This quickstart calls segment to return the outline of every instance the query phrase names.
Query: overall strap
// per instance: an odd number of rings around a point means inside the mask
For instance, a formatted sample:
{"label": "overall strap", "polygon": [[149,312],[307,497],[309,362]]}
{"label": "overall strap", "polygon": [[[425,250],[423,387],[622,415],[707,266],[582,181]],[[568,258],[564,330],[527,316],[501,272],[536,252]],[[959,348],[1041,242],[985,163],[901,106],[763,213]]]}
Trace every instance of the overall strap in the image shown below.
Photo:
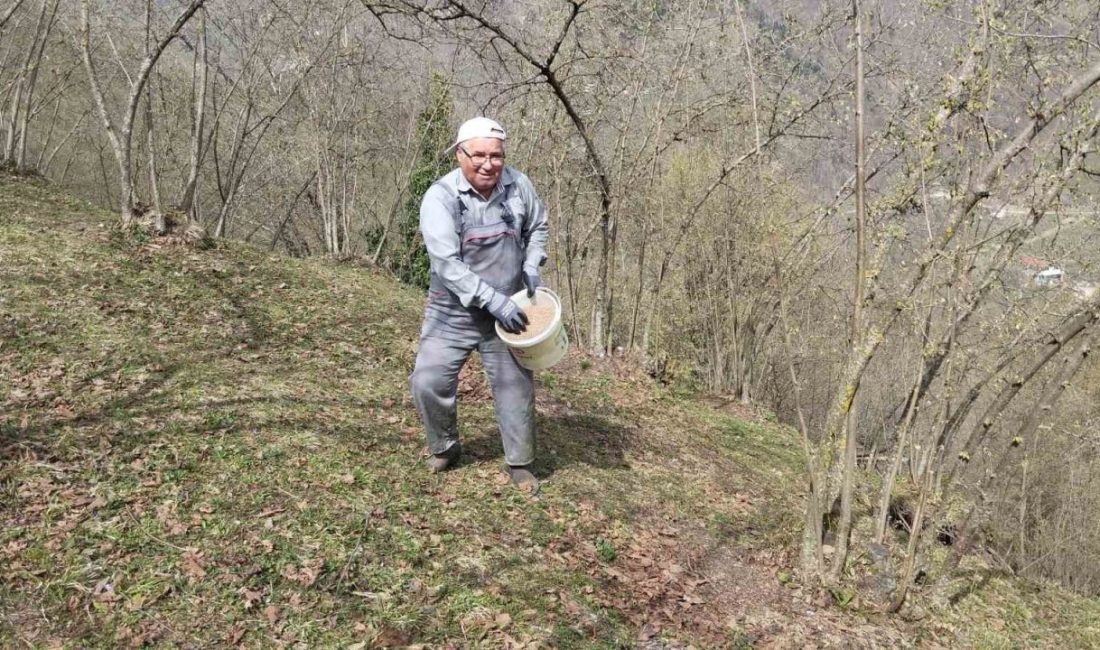
{"label": "overall strap", "polygon": [[502,219],[509,229],[514,231],[515,225],[515,216],[509,203],[512,184],[505,185],[504,195],[501,200],[502,210]]}
{"label": "overall strap", "polygon": [[465,224],[465,218],[468,208],[458,192],[456,192],[454,198],[456,202],[456,208],[452,210],[452,214],[455,224],[455,229],[459,239],[460,247],[464,238]]}
{"label": "overall strap", "polygon": [[[468,208],[462,199],[458,190],[455,187],[452,195],[455,202],[455,206],[451,212],[454,222],[455,231],[459,241],[459,254],[461,259],[462,253],[462,245],[464,240],[465,224],[465,218]],[[502,219],[510,229],[514,229],[515,225],[515,217],[508,202],[512,189],[513,183],[505,185],[505,193],[501,200],[502,208]]]}

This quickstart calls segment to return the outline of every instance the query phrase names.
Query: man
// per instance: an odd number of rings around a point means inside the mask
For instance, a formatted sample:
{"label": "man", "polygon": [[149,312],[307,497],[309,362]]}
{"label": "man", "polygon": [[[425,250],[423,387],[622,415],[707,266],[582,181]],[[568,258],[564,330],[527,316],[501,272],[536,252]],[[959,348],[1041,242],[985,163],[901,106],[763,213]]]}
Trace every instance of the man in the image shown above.
{"label": "man", "polygon": [[506,132],[498,122],[479,116],[462,124],[453,147],[459,167],[437,180],[422,197],[420,227],[431,263],[431,278],[418,355],[410,381],[413,399],[425,428],[430,455],[428,466],[433,473],[448,469],[460,455],[456,397],[459,372],[474,348],[479,351],[490,383],[508,471],[514,485],[534,495],[540,486],[530,467],[534,459],[534,389],[532,372],[520,366],[496,333],[494,323],[498,321],[506,332],[524,332],[528,317],[509,297],[524,287],[531,296],[540,284],[539,269],[545,263],[548,234],[546,211],[527,176],[504,164]]}

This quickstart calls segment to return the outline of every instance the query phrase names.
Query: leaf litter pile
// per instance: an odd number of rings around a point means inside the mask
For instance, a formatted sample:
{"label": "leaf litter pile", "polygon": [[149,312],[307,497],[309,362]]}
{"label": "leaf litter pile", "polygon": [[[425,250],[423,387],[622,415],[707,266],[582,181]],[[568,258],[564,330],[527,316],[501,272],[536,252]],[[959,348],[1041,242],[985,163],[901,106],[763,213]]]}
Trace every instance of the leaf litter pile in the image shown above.
{"label": "leaf litter pile", "polygon": [[508,484],[487,389],[472,363],[460,386],[464,458],[454,470],[434,477],[425,471],[423,438],[407,392],[423,297],[366,268],[276,256],[232,243],[201,251],[113,230],[111,215],[54,193],[39,182],[0,178],[0,404],[0,590],[0,644],[4,647],[258,647],[569,648],[848,647],[852,639],[900,640],[899,629],[823,602],[813,593],[776,578],[790,572],[797,525],[798,456],[793,432],[670,392],[621,359],[591,362],[575,356],[538,379],[540,498],[528,498]]}

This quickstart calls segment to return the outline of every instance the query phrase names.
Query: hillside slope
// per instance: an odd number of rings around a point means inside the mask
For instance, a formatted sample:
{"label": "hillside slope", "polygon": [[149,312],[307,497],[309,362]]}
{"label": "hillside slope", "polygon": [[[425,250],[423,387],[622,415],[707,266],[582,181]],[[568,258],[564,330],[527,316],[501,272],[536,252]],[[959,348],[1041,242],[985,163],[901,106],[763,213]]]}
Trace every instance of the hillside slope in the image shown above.
{"label": "hillside slope", "polygon": [[[1085,645],[1099,606],[1055,592],[1029,592],[998,579],[997,601],[980,589],[957,606],[913,623],[843,609],[790,581],[790,543],[798,528],[799,457],[794,433],[718,399],[702,400],[653,383],[626,363],[573,356],[560,367],[539,374],[538,403],[540,498],[527,498],[508,485],[486,386],[476,371],[463,376],[461,413],[466,457],[456,470],[432,477],[423,469],[423,439],[406,392],[422,305],[421,295],[371,270],[319,260],[296,260],[231,243],[204,250],[116,233],[112,215],[58,194],[39,182],[3,177],[0,181],[0,555],[0,646],[67,646],[551,648],[1022,646]],[[1016,613],[987,632],[960,623],[997,619],[1009,605]]]}

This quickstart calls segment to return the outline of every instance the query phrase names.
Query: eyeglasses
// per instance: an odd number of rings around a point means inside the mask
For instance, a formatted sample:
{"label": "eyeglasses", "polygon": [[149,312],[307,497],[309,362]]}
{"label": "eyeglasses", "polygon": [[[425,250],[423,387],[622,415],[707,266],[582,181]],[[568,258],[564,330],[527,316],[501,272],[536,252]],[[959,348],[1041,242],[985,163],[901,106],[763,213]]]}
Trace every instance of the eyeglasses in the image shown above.
{"label": "eyeglasses", "polygon": [[494,154],[478,154],[474,155],[469,153],[464,147],[460,146],[458,148],[471,162],[476,167],[482,167],[487,161],[493,166],[498,166],[503,165],[505,158],[504,153]]}

